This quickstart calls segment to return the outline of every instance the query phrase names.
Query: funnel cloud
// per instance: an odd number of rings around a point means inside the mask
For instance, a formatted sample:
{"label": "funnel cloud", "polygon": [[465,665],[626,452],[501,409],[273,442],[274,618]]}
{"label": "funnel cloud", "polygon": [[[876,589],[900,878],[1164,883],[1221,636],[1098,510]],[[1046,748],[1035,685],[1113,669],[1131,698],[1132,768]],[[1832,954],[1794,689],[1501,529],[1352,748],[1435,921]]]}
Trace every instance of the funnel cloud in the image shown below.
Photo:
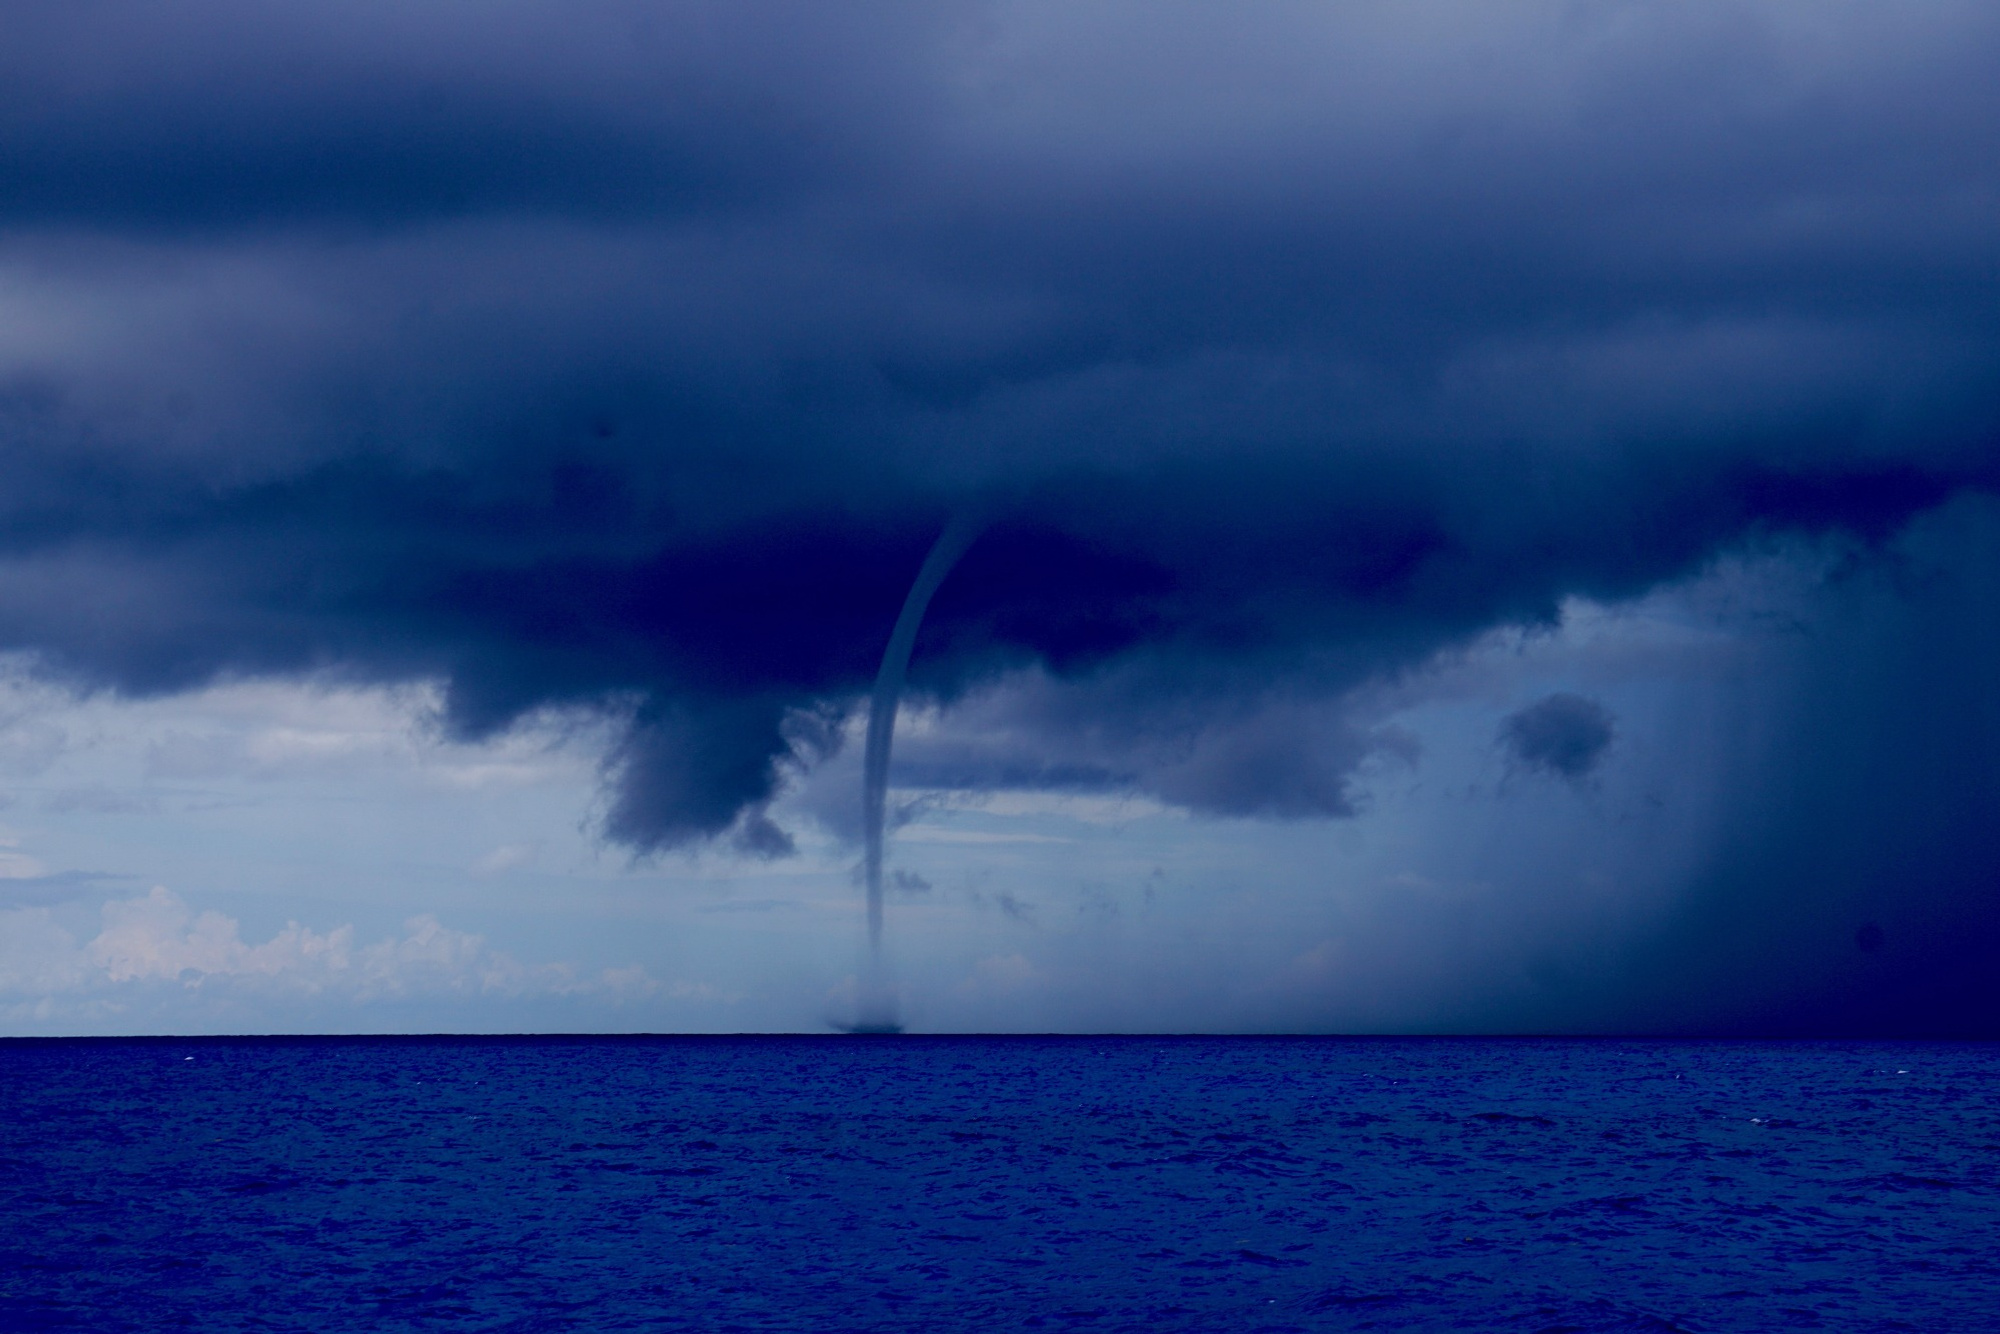
{"label": "funnel cloud", "polygon": [[949,522],[927,554],[905,598],[884,652],[869,703],[862,782],[864,879],[871,978],[863,999],[864,1023],[873,1028],[891,1028],[897,1023],[882,971],[884,825],[890,761],[897,712],[911,654],[923,617],[938,587],[977,535],[979,524],[961,516]]}

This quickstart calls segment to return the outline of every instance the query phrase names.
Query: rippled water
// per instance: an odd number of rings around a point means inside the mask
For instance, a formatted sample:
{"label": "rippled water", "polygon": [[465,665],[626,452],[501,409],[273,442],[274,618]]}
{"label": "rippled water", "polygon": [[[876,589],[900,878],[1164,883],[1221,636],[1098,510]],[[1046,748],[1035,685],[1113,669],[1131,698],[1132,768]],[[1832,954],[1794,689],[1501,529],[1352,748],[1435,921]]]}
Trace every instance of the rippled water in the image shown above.
{"label": "rippled water", "polygon": [[117,1330],[1509,1329],[1542,1330],[2000,1329],[2000,1048],[1985,1045],[1394,1040],[833,1038],[770,1039],[430,1039],[22,1041],[0,1043],[0,1327]]}

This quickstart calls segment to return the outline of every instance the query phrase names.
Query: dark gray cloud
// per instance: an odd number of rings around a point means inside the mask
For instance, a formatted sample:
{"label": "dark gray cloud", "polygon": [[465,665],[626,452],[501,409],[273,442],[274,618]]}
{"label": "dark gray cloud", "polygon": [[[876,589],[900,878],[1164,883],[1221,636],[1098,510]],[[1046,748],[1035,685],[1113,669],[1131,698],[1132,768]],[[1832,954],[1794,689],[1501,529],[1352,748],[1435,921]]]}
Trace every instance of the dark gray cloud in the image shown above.
{"label": "dark gray cloud", "polygon": [[8,50],[0,59],[0,142],[9,186],[5,214],[20,221],[189,234],[299,225],[371,228],[483,214],[648,218],[750,203],[862,165],[855,160],[883,126],[894,123],[911,82],[910,42],[927,26],[917,13],[873,25],[790,6],[610,4],[585,13],[554,5],[500,3],[476,13],[458,4],[310,6],[283,12],[222,0],[168,15],[135,4],[28,5],[10,17]]}
{"label": "dark gray cloud", "polygon": [[[1129,685],[1093,770],[1200,810],[1259,815],[1342,814],[1365,734],[1260,732],[1250,719],[1275,690],[1330,700],[1499,624],[1546,622],[1565,596],[1629,597],[1775,534],[1840,530],[1876,545],[1951,496],[1996,482],[2000,327],[1990,295],[2000,177],[2000,21],[1988,6],[1767,3],[1257,7],[989,4],[814,9],[760,4],[446,5],[45,5],[11,14],[0,83],[0,645],[34,652],[50,676],[144,695],[264,673],[447,681],[450,726],[476,737],[550,704],[611,709],[631,727],[609,764],[608,834],[643,851],[730,833],[748,851],[782,853],[786,836],[761,813],[795,740],[786,721],[859,697],[922,552],[948,515],[977,508],[994,522],[939,593],[916,653],[915,686],[952,697],[1012,667]],[[1023,764],[1070,763],[1038,741]]]}
{"label": "dark gray cloud", "polygon": [[1581,780],[1598,764],[1613,740],[1614,719],[1601,704],[1573,693],[1559,691],[1505,718],[1499,731],[1500,742],[1517,762],[1530,769],[1537,769],[1570,780]]}
{"label": "dark gray cloud", "polygon": [[[1371,727],[1350,716],[1337,700],[1271,690],[1264,683],[1238,678],[1167,684],[1153,671],[1100,671],[1083,683],[1014,676],[1002,690],[960,702],[950,731],[904,739],[898,773],[910,785],[939,789],[1017,788],[1080,792],[1122,791],[1149,795],[1176,806],[1207,815],[1288,819],[1350,816],[1356,812],[1355,771],[1368,758],[1414,762],[1415,743],[1395,731]],[[1341,679],[1336,670],[1301,672],[1309,682]]]}

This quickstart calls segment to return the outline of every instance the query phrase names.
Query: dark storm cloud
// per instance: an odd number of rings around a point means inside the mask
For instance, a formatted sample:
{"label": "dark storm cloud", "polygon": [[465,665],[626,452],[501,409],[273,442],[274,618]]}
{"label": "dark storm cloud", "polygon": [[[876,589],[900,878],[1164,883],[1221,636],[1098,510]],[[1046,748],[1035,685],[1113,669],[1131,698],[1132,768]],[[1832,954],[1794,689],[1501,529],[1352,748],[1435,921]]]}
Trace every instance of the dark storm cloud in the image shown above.
{"label": "dark storm cloud", "polygon": [[1599,703],[1571,693],[1559,691],[1507,717],[1500,727],[1500,741],[1519,764],[1572,780],[1583,779],[1597,765],[1613,739],[1613,718]]}
{"label": "dark storm cloud", "polygon": [[[1367,759],[1409,763],[1417,759],[1414,741],[1393,729],[1364,727],[1326,699],[1278,692],[1248,676],[1221,681],[1163,683],[1156,673],[1104,670],[1078,682],[1037,675],[1013,675],[998,689],[958,699],[949,725],[898,739],[899,780],[911,787],[935,790],[1025,789],[1056,792],[1144,794],[1191,811],[1214,816],[1290,819],[1344,817],[1358,813],[1355,771]],[[853,825],[852,774],[835,765],[806,785],[803,802],[821,823],[851,837]]]}
{"label": "dark storm cloud", "polygon": [[7,48],[0,56],[0,155],[7,187],[0,214],[19,222],[181,233],[292,225],[378,227],[465,215],[649,216],[749,202],[843,167],[894,114],[893,92],[907,81],[903,34],[804,6],[476,5],[449,2],[414,5],[371,3],[274,8],[250,3],[198,3],[170,11],[123,3],[19,6],[9,15]]}
{"label": "dark storm cloud", "polygon": [[69,681],[147,694],[258,673],[445,679],[453,727],[480,736],[548,704],[605,707],[631,723],[609,764],[608,834],[646,850],[729,832],[749,852],[782,853],[787,837],[761,813],[802,723],[865,692],[910,577],[948,516],[975,509],[992,522],[936,597],[912,667],[917,687],[949,694],[1027,666],[1094,687],[1118,747],[1023,736],[1017,768],[1148,789],[1190,808],[1240,815],[1346,814],[1352,768],[1381,743],[1332,723],[1285,731],[1259,712],[1274,691],[1332,697],[1501,623],[1547,621],[1565,596],[1628,597],[1778,531],[1844,529],[1876,542],[1957,492],[1994,483],[2000,336],[1992,295],[2000,160],[2000,23],[1986,7],[1781,4],[1271,7],[432,5],[53,5],[13,10],[0,68],[0,635]]}

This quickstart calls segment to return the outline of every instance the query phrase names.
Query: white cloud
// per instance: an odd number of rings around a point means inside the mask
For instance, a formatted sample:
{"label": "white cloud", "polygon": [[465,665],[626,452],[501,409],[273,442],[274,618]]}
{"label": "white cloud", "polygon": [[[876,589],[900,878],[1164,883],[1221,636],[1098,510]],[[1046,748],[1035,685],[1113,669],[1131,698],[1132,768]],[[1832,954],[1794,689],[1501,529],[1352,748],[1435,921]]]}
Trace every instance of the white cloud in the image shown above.
{"label": "white cloud", "polygon": [[102,908],[100,933],[82,945],[42,907],[0,912],[0,992],[31,995],[165,983],[191,988],[232,987],[369,1001],[379,998],[447,994],[523,997],[590,995],[609,1000],[631,1000],[659,994],[704,1000],[713,996],[690,983],[664,989],[639,966],[605,969],[591,976],[566,963],[528,964],[488,946],[480,935],[450,929],[429,914],[410,918],[401,935],[358,945],[351,924],[322,933],[293,921],[263,943],[246,943],[236,920],[213,910],[198,911],[162,885],[143,896],[108,901]]}
{"label": "white cloud", "polygon": [[539,846],[534,843],[510,843],[496,848],[475,861],[472,870],[485,874],[498,874],[532,865],[539,857]]}
{"label": "white cloud", "polygon": [[38,859],[18,851],[18,840],[10,838],[0,838],[0,879],[22,879],[40,876],[46,873],[46,866]]}

